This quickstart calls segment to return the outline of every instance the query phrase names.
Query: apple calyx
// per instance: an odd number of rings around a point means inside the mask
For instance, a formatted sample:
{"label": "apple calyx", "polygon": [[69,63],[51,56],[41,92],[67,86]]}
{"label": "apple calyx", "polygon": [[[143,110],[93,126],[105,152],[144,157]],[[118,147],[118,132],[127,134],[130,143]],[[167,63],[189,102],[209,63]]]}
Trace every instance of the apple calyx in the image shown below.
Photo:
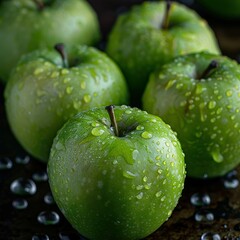
{"label": "apple calyx", "polygon": [[114,109],[114,105],[108,105],[110,106],[106,106],[105,108],[107,111],[109,115],[111,122],[111,127],[113,128],[115,136],[119,137],[119,132],[118,127],[115,116]]}
{"label": "apple calyx", "polygon": [[218,64],[217,60],[212,60],[208,66],[205,70],[197,79],[199,79],[199,80],[207,77],[213,72],[211,71],[217,68],[219,64]]}
{"label": "apple calyx", "polygon": [[63,43],[59,43],[55,45],[54,48],[61,56],[62,60],[62,64],[64,68],[68,68],[69,66],[68,62],[68,58],[65,46]]}
{"label": "apple calyx", "polygon": [[168,0],[166,2],[165,12],[165,16],[164,14],[162,25],[161,28],[166,30],[167,28],[168,30],[169,25],[169,21],[170,11],[172,4],[172,2]]}
{"label": "apple calyx", "polygon": [[38,10],[38,11],[42,11],[43,10],[45,6],[43,1],[41,0],[33,0],[33,1],[35,4]]}

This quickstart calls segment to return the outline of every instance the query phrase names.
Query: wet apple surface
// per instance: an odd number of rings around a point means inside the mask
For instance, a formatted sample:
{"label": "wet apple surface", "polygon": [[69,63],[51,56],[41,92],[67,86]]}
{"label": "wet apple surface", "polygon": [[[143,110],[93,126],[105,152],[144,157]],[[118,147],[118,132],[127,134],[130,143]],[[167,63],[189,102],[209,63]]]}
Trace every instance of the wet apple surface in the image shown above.
{"label": "wet apple surface", "polygon": [[[84,239],[70,224],[65,218],[57,206],[53,199],[48,182],[48,177],[45,164],[38,161],[24,151],[12,134],[6,119],[3,96],[4,86],[0,84],[0,239],[8,240],[13,239],[17,240],[36,239],[48,240],[49,239],[77,239]],[[240,200],[239,202],[240,188],[239,182],[240,176],[240,166],[222,177],[209,180],[198,180],[187,177],[182,195],[177,206],[168,221],[163,224],[158,230],[146,238],[146,240],[153,240],[158,239],[169,240],[192,240],[199,239],[203,240],[212,239],[235,240],[240,238]],[[240,59],[239,55],[240,51],[239,41],[240,37],[239,26],[239,20],[229,21],[214,19],[205,12],[200,12],[209,22],[216,33],[222,52],[228,56],[235,59]],[[141,1],[130,1],[124,0],[112,1],[108,0],[98,1],[91,0],[90,2],[96,10],[100,19],[101,27],[105,41],[107,34],[118,14],[128,9],[130,5]],[[185,1],[185,3],[194,4],[190,6],[198,9],[194,1]],[[105,45],[104,40],[100,47],[104,48]]]}

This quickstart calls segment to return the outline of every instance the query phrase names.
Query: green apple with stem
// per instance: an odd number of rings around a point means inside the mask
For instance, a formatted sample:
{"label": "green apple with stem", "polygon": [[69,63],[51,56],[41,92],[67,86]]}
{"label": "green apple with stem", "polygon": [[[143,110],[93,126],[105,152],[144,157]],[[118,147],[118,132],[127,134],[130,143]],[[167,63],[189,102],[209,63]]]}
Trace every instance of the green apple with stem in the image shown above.
{"label": "green apple with stem", "polygon": [[49,151],[57,131],[69,117],[80,111],[99,106],[104,106],[111,103],[120,104],[128,104],[128,89],[124,78],[118,66],[104,53],[94,48],[83,45],[68,48],[61,44],[57,44],[53,50],[41,50],[33,52],[23,56],[15,69],[13,70],[5,89],[5,102],[8,121],[13,132],[17,139],[26,150],[35,157],[46,162],[48,159]]}
{"label": "green apple with stem", "polygon": [[0,55],[0,79],[6,82],[9,76],[10,71],[17,63],[17,62],[22,55],[36,49],[48,47],[51,48],[57,42],[63,42],[68,45],[83,44],[92,45],[96,44],[100,37],[99,25],[97,16],[93,8],[84,0],[9,0],[5,0],[0,2],[0,44],[1,48]]}
{"label": "green apple with stem", "polygon": [[181,143],[185,156],[188,176],[200,178],[222,176],[237,166],[240,162],[239,155],[240,151],[240,67],[237,62],[227,57],[215,55],[206,52],[202,52],[178,57],[171,62],[163,66],[151,75],[143,96],[143,108],[151,113],[159,116],[172,127]]}
{"label": "green apple with stem", "polygon": [[141,97],[147,82],[149,75],[156,67],[169,61],[176,56],[192,52],[207,50],[213,53],[219,53],[219,47],[215,35],[205,20],[200,18],[197,13],[183,5],[176,2],[167,2],[162,1],[158,2],[146,2],[140,5],[135,6],[128,12],[120,16],[117,20],[109,36],[106,51],[115,62],[119,65],[123,72],[129,85],[133,103],[138,105],[138,101]]}
{"label": "green apple with stem", "polygon": [[137,239],[142,239],[160,227],[169,217],[177,204],[183,188],[185,176],[185,167],[184,156],[179,141],[169,125],[165,124],[160,118],[138,109],[125,106],[118,106],[114,107],[111,105],[107,107],[95,108],[82,112],[69,119],[59,131],[52,146],[48,166],[49,183],[55,200],[60,209],[71,224],[76,229],[84,236],[90,239],[120,240]]}

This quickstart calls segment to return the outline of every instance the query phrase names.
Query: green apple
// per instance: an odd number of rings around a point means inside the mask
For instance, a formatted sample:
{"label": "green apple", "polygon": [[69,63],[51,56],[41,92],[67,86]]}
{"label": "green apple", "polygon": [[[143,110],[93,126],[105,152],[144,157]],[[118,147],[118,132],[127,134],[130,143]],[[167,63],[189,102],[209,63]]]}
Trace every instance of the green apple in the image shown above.
{"label": "green apple", "polygon": [[171,128],[158,117],[141,110],[124,106],[115,107],[115,112],[112,105],[105,108],[95,108],[79,113],[69,120],[58,133],[52,146],[48,166],[48,172],[50,185],[54,198],[60,209],[68,220],[81,234],[89,239],[119,240],[140,239],[150,234],[169,218],[179,199],[183,188],[185,176],[185,169],[184,156],[180,144]]}
{"label": "green apple", "polygon": [[192,177],[197,177],[197,178],[222,176],[235,167],[240,163],[240,103],[240,67],[237,62],[227,57],[215,55],[206,52],[202,52],[178,57],[171,62],[163,66],[151,75],[143,96],[143,108],[153,114],[159,115],[166,122],[176,131],[186,157],[187,174]]}
{"label": "green apple", "polygon": [[98,19],[93,8],[89,5],[87,1],[81,0],[34,0],[6,0],[0,2],[0,44],[1,48],[0,55],[0,79],[6,82],[9,76],[10,71],[17,63],[21,55],[42,47],[46,47],[50,48],[57,42],[63,42],[69,45],[82,44],[93,45],[99,40],[100,36]]}
{"label": "green apple", "polygon": [[141,97],[148,79],[149,75],[156,67],[169,61],[175,56],[193,52],[197,52],[203,50],[207,50],[213,53],[219,53],[218,45],[215,36],[213,32],[204,20],[199,17],[197,13],[178,3],[174,2],[170,5],[162,1],[160,2],[146,2],[141,5],[134,6],[130,11],[120,16],[117,20],[109,36],[106,50],[109,55],[119,65],[123,72],[129,85],[133,103],[136,103]]}
{"label": "green apple", "polygon": [[5,93],[5,102],[8,121],[14,134],[23,147],[33,156],[46,162],[48,159],[50,148],[57,131],[68,118],[78,112],[93,107],[102,106],[108,104],[124,104],[128,103],[128,92],[125,80],[121,72],[115,63],[105,54],[94,48],[80,45],[64,50],[63,45],[57,44],[56,49],[35,51],[24,56],[13,71],[6,86]]}
{"label": "green apple", "polygon": [[217,16],[224,18],[231,19],[240,19],[240,1],[238,0],[210,0],[212,1],[206,0],[197,0],[197,2],[205,8],[205,10],[210,12]]}

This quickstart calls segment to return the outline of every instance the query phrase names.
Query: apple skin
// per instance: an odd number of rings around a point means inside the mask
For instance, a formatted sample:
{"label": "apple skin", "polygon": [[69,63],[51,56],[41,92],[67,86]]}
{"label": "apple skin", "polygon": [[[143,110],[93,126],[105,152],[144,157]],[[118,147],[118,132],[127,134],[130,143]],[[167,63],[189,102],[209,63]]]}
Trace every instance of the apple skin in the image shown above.
{"label": "apple skin", "polygon": [[8,121],[13,133],[25,150],[35,157],[45,162],[47,161],[52,142],[58,130],[68,118],[80,111],[99,106],[104,106],[110,104],[128,104],[128,89],[124,78],[118,66],[104,53],[94,48],[81,45],[70,48],[67,50],[69,58],[70,67],[66,68],[62,66],[62,60],[59,53],[55,50],[42,50],[33,52],[23,56],[17,67],[13,71],[5,88],[5,105]]}
{"label": "apple skin", "polygon": [[[179,57],[157,70],[151,75],[143,96],[143,109],[159,116],[175,130],[184,152],[188,176],[199,178],[222,176],[235,167],[240,163],[240,130],[239,126],[240,118],[240,67],[235,61],[223,56],[219,56],[209,53],[203,52]],[[203,79],[196,79],[207,67],[212,60],[216,60],[219,66]]]}
{"label": "apple skin", "polygon": [[57,134],[52,147],[48,164],[49,183],[55,200],[60,209],[71,224],[76,229],[84,236],[90,239],[120,239],[124,240],[133,239],[141,239],[155,231],[164,222],[168,219],[177,204],[183,188],[185,177],[185,169],[184,156],[180,144],[171,128],[158,117],[149,114],[136,108],[132,108],[125,106],[116,106],[115,111],[116,120],[119,127],[120,137],[114,135],[107,111],[103,108],[96,108],[79,113],[69,120]]}
{"label": "apple skin", "polygon": [[174,57],[183,54],[205,50],[215,53],[220,53],[217,41],[214,34],[205,21],[198,16],[197,13],[183,5],[173,2],[169,20],[169,29],[163,30],[161,27],[165,10],[165,2],[146,2],[132,8],[130,11],[120,16],[117,20],[111,31],[109,36],[106,50],[109,55],[120,67],[128,82],[133,103],[136,103],[136,99],[140,99],[146,85],[150,73],[157,67],[169,61]]}
{"label": "apple skin", "polygon": [[215,15],[224,19],[240,19],[240,1],[238,0],[230,0],[232,1],[226,0],[210,0],[212,1],[206,0],[197,0],[198,3],[204,7],[204,10],[208,11]]}
{"label": "apple skin", "polygon": [[14,65],[15,66],[22,55],[39,48],[51,48],[57,42],[63,42],[68,45],[82,44],[93,45],[99,40],[100,36],[99,24],[96,14],[90,5],[85,0],[55,0],[51,1],[50,6],[46,5],[42,11],[38,10],[36,5],[33,0],[12,0],[10,1],[1,1],[0,6],[0,14],[1,18],[0,25],[0,44],[1,48],[0,55],[0,78],[5,84]]}

